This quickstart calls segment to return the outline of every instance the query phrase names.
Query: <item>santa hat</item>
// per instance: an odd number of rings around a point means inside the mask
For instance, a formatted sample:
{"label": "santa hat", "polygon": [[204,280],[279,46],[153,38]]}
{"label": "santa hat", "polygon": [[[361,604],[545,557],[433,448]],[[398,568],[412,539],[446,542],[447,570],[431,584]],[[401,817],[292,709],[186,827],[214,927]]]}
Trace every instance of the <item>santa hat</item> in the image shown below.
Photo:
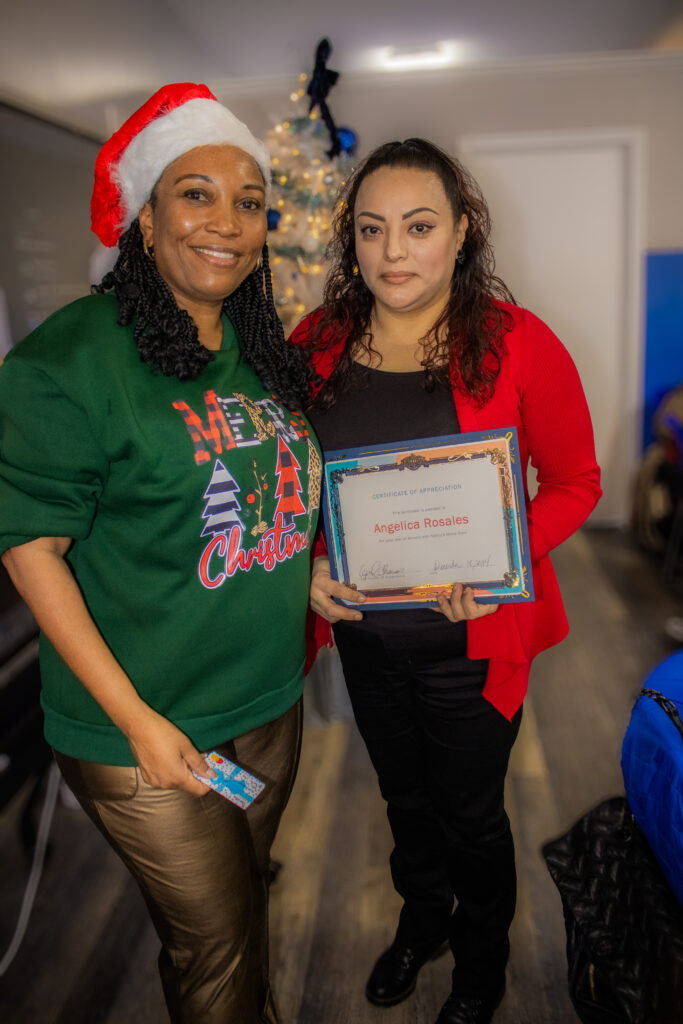
{"label": "santa hat", "polygon": [[114,246],[148,200],[156,183],[166,167],[181,155],[198,146],[228,144],[241,148],[253,157],[261,170],[267,190],[270,184],[269,155],[265,145],[254,137],[247,127],[219,102],[205,85],[189,83],[165,85],[125,122],[103,146],[96,159],[94,188],[91,204],[91,228],[106,246]]}

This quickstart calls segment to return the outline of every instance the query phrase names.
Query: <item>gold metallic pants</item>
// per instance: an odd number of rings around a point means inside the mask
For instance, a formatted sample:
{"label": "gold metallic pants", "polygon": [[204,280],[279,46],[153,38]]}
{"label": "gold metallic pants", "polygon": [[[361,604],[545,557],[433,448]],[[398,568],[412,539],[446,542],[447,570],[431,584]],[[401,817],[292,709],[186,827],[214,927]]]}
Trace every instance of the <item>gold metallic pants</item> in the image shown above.
{"label": "gold metallic pants", "polygon": [[209,790],[200,798],[181,791],[157,789],[146,784],[137,768],[117,767],[77,760],[58,753],[54,755],[69,788],[138,882],[162,945],[158,966],[172,1024],[278,1024],[268,980],[268,885],[270,848],[295,778],[301,744],[301,701],[280,718],[218,747],[219,751],[266,782],[266,789],[246,812]]}

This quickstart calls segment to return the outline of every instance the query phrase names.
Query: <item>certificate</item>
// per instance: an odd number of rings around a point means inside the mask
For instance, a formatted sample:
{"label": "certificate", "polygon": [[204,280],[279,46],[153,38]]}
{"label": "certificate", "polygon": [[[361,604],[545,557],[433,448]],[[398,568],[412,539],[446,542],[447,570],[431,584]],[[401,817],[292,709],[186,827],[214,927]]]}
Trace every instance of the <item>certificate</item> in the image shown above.
{"label": "certificate", "polygon": [[328,452],[325,457],[323,510],[333,578],[360,589],[367,597],[362,607],[391,608],[436,605],[438,593],[449,592],[454,582],[471,586],[479,603],[531,602],[533,595],[525,506],[516,429],[511,428]]}

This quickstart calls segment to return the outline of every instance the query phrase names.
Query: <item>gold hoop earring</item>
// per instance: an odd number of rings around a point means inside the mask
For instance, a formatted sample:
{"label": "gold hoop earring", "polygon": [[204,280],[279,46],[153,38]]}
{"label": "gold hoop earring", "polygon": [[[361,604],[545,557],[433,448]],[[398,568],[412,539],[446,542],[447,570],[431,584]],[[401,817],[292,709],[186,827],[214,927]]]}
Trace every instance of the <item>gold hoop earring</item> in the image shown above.
{"label": "gold hoop earring", "polygon": [[359,274],[359,268],[357,264],[354,264],[352,268],[352,272],[355,277]]}
{"label": "gold hoop earring", "polygon": [[262,270],[263,266],[263,260],[262,255],[259,255],[259,256],[256,263],[255,270],[256,272],[260,272]]}
{"label": "gold hoop earring", "polygon": [[153,263],[156,259],[153,245],[149,245],[143,238],[143,250],[145,254]]}

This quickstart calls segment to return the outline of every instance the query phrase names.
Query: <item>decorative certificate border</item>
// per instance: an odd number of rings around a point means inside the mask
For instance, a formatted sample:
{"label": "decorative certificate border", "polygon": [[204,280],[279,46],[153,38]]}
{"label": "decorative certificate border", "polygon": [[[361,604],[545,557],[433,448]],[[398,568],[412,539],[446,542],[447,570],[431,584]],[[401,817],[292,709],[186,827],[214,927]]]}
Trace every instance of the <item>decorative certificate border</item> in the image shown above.
{"label": "decorative certificate border", "polygon": [[[325,457],[323,510],[333,578],[357,587],[367,596],[363,607],[391,608],[436,605],[436,596],[458,581],[472,587],[479,603],[525,602],[534,600],[523,488],[516,428],[503,429],[328,452]],[[385,526],[371,525],[376,512],[368,501],[365,484],[353,479],[362,476],[372,481],[373,500],[402,495],[412,506],[413,522],[400,519]],[[428,518],[425,513],[433,511],[434,492],[458,492],[459,505],[478,512],[475,516]],[[418,568],[406,570],[393,568],[409,550],[421,560]],[[464,561],[449,560],[451,551],[462,551],[463,545],[472,556]],[[496,548],[496,558],[492,560],[480,556],[486,547]],[[390,536],[379,536],[375,555],[373,532],[388,530]],[[358,553],[361,548],[369,564],[358,569]],[[399,585],[391,585],[392,576],[410,578]],[[472,519],[484,521],[486,528],[469,525]],[[487,479],[486,495],[480,494],[480,482]],[[495,468],[492,500],[490,465]],[[418,486],[428,479],[434,486]]]}

